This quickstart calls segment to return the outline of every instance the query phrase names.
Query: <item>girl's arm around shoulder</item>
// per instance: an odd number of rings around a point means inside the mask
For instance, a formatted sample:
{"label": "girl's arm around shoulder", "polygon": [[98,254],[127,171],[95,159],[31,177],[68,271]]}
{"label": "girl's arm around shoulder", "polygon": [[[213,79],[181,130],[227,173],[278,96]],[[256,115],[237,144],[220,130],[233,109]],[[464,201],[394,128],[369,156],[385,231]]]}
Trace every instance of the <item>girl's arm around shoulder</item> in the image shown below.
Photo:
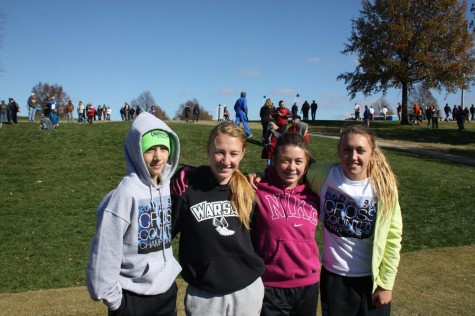
{"label": "girl's arm around shoulder", "polygon": [[170,184],[171,188],[172,206],[172,239],[181,231],[180,225],[181,221],[181,210],[187,207],[186,206],[185,203],[181,197],[190,185],[190,178],[194,172],[196,168],[187,165],[177,171],[171,179]]}
{"label": "girl's arm around shoulder", "polygon": [[322,187],[327,177],[329,171],[332,167],[338,165],[335,163],[312,163],[309,167],[306,173],[306,179],[312,191],[318,195],[320,194],[321,187]]}
{"label": "girl's arm around shoulder", "polygon": [[177,170],[171,179],[170,183],[171,187],[171,192],[172,196],[180,197],[186,190],[189,186],[189,179],[193,173],[195,169],[194,167],[186,165],[186,166],[182,167],[181,169]]}

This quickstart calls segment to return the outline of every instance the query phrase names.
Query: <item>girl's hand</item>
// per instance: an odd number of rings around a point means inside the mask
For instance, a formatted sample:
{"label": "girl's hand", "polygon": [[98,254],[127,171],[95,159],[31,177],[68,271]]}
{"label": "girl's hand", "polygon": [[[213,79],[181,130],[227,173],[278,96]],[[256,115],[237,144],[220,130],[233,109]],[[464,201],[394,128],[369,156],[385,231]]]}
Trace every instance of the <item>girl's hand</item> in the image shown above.
{"label": "girl's hand", "polygon": [[261,180],[264,177],[259,173],[260,172],[256,173],[247,174],[247,179],[249,182],[252,188],[256,191],[257,189],[257,185]]}
{"label": "girl's hand", "polygon": [[373,295],[373,305],[378,308],[390,303],[392,299],[392,291],[390,290],[386,290],[378,286]]}

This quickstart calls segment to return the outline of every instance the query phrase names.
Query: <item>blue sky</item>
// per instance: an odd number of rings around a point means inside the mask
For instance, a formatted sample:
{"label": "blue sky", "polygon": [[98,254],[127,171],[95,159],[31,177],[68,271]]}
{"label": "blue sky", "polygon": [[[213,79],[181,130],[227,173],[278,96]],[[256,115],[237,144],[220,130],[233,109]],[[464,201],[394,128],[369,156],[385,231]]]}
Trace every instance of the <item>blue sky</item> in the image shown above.
{"label": "blue sky", "polygon": [[[181,103],[196,98],[204,108],[214,115],[218,104],[233,106],[241,91],[247,91],[250,119],[258,119],[259,109],[264,102],[263,96],[271,98],[276,105],[279,100],[285,100],[289,108],[294,101],[315,100],[319,105],[317,119],[342,119],[349,116],[355,102],[369,105],[383,95],[374,95],[368,98],[359,95],[352,101],[348,96],[344,83],[335,79],[342,72],[353,71],[356,65],[356,56],[345,56],[340,53],[351,33],[351,18],[358,18],[361,2],[354,0],[327,1],[309,0],[245,0],[235,1],[213,0],[142,0],[138,1],[104,0],[97,1],[79,0],[6,0],[0,2],[0,10],[5,15],[0,52],[0,99],[14,98],[21,104],[23,114],[26,102],[33,86],[39,82],[62,85],[76,105],[79,101],[110,105],[113,110],[112,119],[119,119],[119,108],[145,91],[150,91],[158,104],[171,118]],[[459,104],[462,97],[458,94],[448,96],[435,94],[440,104]],[[394,109],[401,96],[400,90],[390,90],[386,97]],[[465,105],[475,103],[475,93],[465,92]]]}

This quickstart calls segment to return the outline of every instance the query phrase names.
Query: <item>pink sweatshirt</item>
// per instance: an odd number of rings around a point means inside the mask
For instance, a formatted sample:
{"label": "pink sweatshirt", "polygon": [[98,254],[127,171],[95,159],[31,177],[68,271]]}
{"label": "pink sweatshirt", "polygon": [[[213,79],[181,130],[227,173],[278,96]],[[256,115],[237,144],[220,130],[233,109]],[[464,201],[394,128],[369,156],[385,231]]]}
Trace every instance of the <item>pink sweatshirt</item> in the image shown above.
{"label": "pink sweatshirt", "polygon": [[315,240],[315,233],[318,220],[318,210],[319,200],[306,183],[298,185],[294,190],[285,189],[273,166],[269,166],[266,170],[266,179],[259,183],[257,194],[259,207],[255,211],[252,225],[251,236],[255,250],[263,259],[266,265],[266,272],[261,276],[265,286],[281,288],[290,288],[306,286],[319,282],[320,272],[319,250]]}

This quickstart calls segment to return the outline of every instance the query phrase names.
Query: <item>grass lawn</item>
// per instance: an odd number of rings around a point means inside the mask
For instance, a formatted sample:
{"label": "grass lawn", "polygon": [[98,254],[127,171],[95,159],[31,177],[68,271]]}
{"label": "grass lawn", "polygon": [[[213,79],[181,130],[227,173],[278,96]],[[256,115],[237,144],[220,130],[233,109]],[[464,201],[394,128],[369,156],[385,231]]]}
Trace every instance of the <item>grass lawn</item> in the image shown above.
{"label": "grass lawn", "polygon": [[[0,254],[0,293],[84,286],[85,282],[85,269],[89,254],[90,241],[94,233],[96,207],[104,195],[114,188],[125,174],[125,164],[122,146],[131,122],[112,122],[104,124],[83,125],[63,123],[55,131],[40,131],[37,124],[21,123],[16,126],[5,125],[0,130],[2,146],[0,153],[0,200],[2,219],[0,226],[1,249]],[[404,223],[403,252],[471,245],[475,244],[475,236],[471,232],[475,224],[475,210],[473,203],[475,168],[430,158],[417,157],[403,152],[385,149],[385,152],[398,178]],[[381,138],[399,141],[421,141],[459,146],[448,150],[475,156],[475,129],[468,123],[466,133],[460,133],[447,127],[435,131],[421,127],[405,127],[389,122],[376,122],[373,127]],[[170,121],[169,126],[181,137],[181,163],[195,165],[206,164],[205,143],[212,124],[186,124]],[[253,138],[248,142],[246,155],[241,165],[243,172],[251,172],[264,169],[265,162],[260,157],[260,128],[254,123]],[[311,137],[311,151],[317,161],[336,161],[336,140],[316,137]],[[317,121],[310,128],[316,132],[337,133],[345,121]]]}

